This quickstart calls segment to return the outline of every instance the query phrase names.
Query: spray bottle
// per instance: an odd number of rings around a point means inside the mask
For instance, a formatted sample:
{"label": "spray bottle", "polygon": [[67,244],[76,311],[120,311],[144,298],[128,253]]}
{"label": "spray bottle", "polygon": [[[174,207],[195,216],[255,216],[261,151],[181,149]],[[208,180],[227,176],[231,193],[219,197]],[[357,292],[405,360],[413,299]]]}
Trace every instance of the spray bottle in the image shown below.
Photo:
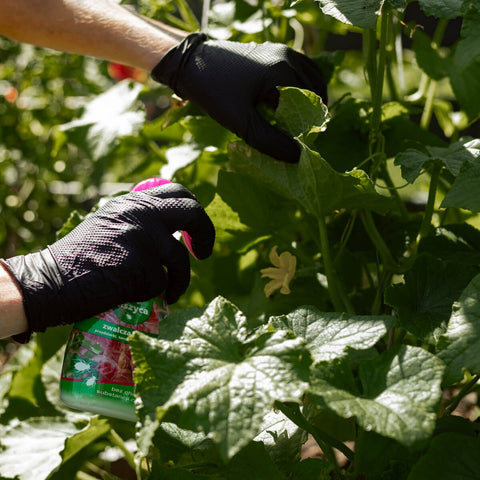
{"label": "spray bottle", "polygon": [[[169,311],[165,301],[161,296],[142,302],[125,303],[110,310],[74,324],[66,348],[60,382],[60,396],[63,402],[71,407],[135,422],[134,391],[133,373],[134,367],[127,338],[135,331],[140,331],[152,336],[157,336],[159,323]],[[150,178],[136,185],[131,191],[138,191],[162,185],[171,182],[158,178]],[[188,234],[182,231],[183,240],[191,251],[191,240]]]}

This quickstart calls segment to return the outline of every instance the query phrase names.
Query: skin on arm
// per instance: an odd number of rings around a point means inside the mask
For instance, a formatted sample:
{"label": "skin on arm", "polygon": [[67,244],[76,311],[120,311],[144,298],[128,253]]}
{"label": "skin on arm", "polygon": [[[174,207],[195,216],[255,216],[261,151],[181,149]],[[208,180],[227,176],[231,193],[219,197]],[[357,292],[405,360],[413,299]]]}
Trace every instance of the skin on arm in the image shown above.
{"label": "skin on arm", "polygon": [[27,331],[28,326],[22,299],[22,295],[17,284],[3,265],[0,264],[0,338],[4,338]]}
{"label": "skin on arm", "polygon": [[86,55],[143,69],[149,71],[160,61],[168,50],[184,38],[188,33],[138,15],[111,0],[0,0],[0,34],[22,42],[72,53]]}

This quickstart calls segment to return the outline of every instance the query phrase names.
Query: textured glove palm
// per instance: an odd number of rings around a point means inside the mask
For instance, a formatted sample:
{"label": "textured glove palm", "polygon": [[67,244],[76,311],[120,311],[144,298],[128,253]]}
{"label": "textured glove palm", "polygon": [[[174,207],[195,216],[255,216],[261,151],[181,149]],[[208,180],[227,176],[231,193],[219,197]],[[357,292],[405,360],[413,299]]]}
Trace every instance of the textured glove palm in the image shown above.
{"label": "textured glove palm", "polygon": [[44,250],[24,256],[13,257],[3,262],[17,280],[23,295],[23,301],[30,331],[44,331],[47,327],[75,322],[107,310],[125,302],[146,300],[165,292],[167,302],[174,303],[187,288],[190,278],[190,267],[187,249],[172,236],[176,230],[185,230],[191,235],[193,251],[198,258],[207,258],[212,251],[215,234],[213,225],[204,210],[192,194],[180,185],[174,183],[139,192],[134,192],[111,199],[67,235]]}
{"label": "textured glove palm", "polygon": [[279,93],[276,86],[291,86],[308,89],[320,95],[323,100],[327,101],[326,83],[320,71],[312,60],[282,44],[266,42],[261,44],[251,43],[246,44],[227,41],[207,41],[204,34],[196,33],[190,35],[170,50],[152,71],[152,78],[170,87],[182,98],[191,100],[207,114],[243,139],[254,148],[275,158],[287,162],[297,162],[299,158],[299,148],[292,138],[270,125],[259,113],[256,107],[260,102],[274,108],[278,105]]}

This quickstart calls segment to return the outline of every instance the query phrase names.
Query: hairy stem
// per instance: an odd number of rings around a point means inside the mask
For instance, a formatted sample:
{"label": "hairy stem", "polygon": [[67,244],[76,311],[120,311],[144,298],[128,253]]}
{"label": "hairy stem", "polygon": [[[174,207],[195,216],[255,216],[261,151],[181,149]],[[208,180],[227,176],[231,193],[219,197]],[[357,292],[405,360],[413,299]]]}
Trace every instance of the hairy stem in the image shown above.
{"label": "hairy stem", "polygon": [[346,456],[352,462],[354,458],[354,452],[344,444],[338,440],[314,426],[303,416],[298,404],[288,404],[281,402],[276,402],[275,407],[283,413],[294,423],[300,428],[311,434],[319,446],[326,445],[330,447],[324,453],[331,462],[337,463],[335,457],[332,459],[329,458],[329,452],[332,447],[338,450]]}
{"label": "hairy stem", "polygon": [[[426,91],[426,98],[425,105],[420,122],[420,126],[425,129],[428,129],[429,127],[433,112],[433,106],[435,98],[437,87],[437,83],[434,79],[430,79],[428,87]],[[438,23],[435,31],[433,36],[431,46],[434,51],[438,51],[440,46],[448,23],[448,19],[441,19]]]}
{"label": "hairy stem", "polygon": [[126,446],[124,441],[116,431],[112,429],[109,433],[108,437],[113,444],[121,450],[123,454],[125,459],[134,471],[136,468],[136,464],[135,460],[134,455]]}
{"label": "hairy stem", "polygon": [[362,211],[360,214],[361,219],[365,229],[369,237],[379,253],[385,268],[391,271],[396,271],[398,267],[397,263],[395,260],[383,238],[377,230],[371,211]]}
{"label": "hairy stem", "polygon": [[317,219],[318,219],[320,242],[325,272],[327,278],[330,297],[336,311],[341,312],[345,311],[350,313],[354,313],[354,310],[349,298],[346,294],[335,270],[331,254],[325,218],[323,215],[318,215]]}
{"label": "hairy stem", "polygon": [[[383,89],[387,52],[387,48],[390,18],[391,14],[388,8],[384,5],[381,16],[380,31],[380,39],[378,49],[378,63],[376,71],[376,75],[372,89],[372,112],[370,130],[370,139],[371,151],[378,151],[383,148],[383,143],[380,138],[380,130],[383,94]],[[376,45],[369,44],[369,48],[374,49]],[[369,57],[373,54],[370,52]],[[368,79],[372,82],[372,78]]]}
{"label": "hairy stem", "polygon": [[451,401],[445,408],[445,413],[449,414],[453,412],[458,406],[463,398],[471,392],[476,386],[480,379],[480,375],[475,375],[469,382],[464,385],[460,391]]}
{"label": "hairy stem", "polygon": [[417,246],[421,239],[427,236],[431,227],[435,204],[435,200],[440,172],[442,167],[440,163],[434,166],[432,171],[427,202],[424,215],[422,221],[417,239]]}

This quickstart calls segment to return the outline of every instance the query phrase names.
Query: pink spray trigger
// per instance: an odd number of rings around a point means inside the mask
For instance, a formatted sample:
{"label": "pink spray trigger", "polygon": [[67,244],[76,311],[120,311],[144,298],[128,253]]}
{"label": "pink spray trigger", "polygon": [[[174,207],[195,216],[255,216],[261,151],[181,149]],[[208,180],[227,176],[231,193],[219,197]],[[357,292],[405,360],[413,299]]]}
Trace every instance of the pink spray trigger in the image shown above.
{"label": "pink spray trigger", "polygon": [[[171,181],[157,177],[153,177],[142,181],[135,185],[130,191],[140,191],[171,183]],[[192,246],[192,240],[190,235],[185,231],[181,231],[182,236],[184,243],[191,254],[196,258],[197,258],[193,251]]]}

